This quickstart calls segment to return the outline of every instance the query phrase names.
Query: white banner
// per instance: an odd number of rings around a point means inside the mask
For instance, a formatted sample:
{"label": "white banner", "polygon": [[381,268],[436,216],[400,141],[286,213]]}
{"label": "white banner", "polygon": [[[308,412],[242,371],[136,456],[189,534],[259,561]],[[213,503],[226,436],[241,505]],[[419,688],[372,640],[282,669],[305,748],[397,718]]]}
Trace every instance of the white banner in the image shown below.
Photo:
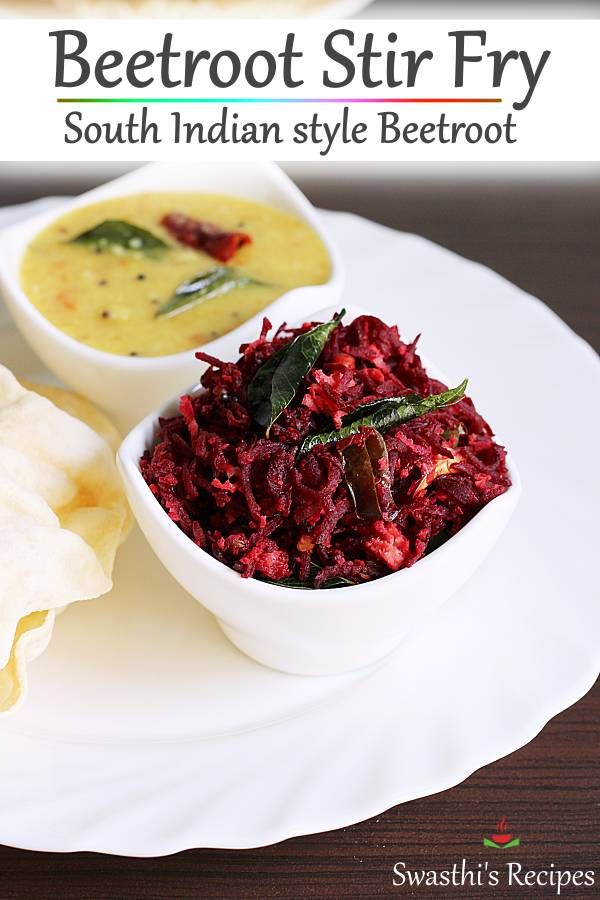
{"label": "white banner", "polygon": [[0,76],[2,80],[3,114],[0,136],[0,159],[31,161],[72,160],[209,159],[479,161],[600,161],[600,118],[598,112],[600,20],[341,21],[136,21],[7,21],[0,24]]}

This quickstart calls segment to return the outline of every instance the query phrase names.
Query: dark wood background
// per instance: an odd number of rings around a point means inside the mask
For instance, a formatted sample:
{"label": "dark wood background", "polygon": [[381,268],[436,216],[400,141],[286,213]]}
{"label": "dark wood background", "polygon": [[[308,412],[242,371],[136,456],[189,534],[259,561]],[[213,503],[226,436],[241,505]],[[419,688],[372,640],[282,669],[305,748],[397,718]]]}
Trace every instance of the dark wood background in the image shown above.
{"label": "dark wood background", "polygon": [[[0,896],[3,900],[109,898],[187,898],[219,900],[255,898],[323,898],[365,900],[381,897],[465,898],[521,896],[554,897],[549,888],[494,889],[460,888],[392,888],[392,865],[402,859],[412,868],[444,869],[465,857],[471,866],[491,857],[480,842],[501,815],[507,816],[523,841],[517,858],[526,868],[597,869],[596,888],[562,890],[561,897],[600,897],[600,682],[584,699],[552,721],[530,745],[483,769],[450,791],[394,808],[369,821],[331,833],[295,839],[265,849],[241,852],[196,850],[157,860],[123,859],[86,853],[70,855],[38,854],[0,847]],[[466,256],[481,261],[543,299],[578,332],[596,346],[600,346],[600,172],[587,168],[524,166],[514,169],[456,166],[447,170],[367,166],[361,169],[320,165],[291,170],[316,204],[357,212],[404,230],[418,232]],[[19,184],[18,180],[0,196],[0,203],[15,202],[40,193],[41,183]],[[59,185],[53,180],[52,191],[67,190],[72,183]]]}

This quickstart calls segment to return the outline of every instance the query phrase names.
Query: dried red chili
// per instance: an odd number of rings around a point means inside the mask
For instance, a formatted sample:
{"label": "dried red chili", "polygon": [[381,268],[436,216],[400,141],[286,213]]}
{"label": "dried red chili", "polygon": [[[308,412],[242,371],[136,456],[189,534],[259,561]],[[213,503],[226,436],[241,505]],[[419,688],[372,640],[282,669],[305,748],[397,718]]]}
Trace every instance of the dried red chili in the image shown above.
{"label": "dried red chili", "polygon": [[252,238],[246,233],[239,231],[227,231],[211,223],[198,220],[178,212],[172,212],[164,216],[161,221],[162,226],[179,242],[194,249],[203,251],[222,262],[229,262],[242,246],[252,243]]}

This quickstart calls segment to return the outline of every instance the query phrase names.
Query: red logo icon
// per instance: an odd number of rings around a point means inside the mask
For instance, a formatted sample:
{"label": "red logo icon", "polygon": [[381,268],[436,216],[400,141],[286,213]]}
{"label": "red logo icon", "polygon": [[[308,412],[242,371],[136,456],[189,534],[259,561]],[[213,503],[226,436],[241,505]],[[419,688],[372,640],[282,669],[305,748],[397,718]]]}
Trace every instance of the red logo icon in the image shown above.
{"label": "red logo icon", "polygon": [[497,823],[495,832],[488,836],[483,838],[483,846],[490,847],[496,849],[506,849],[520,846],[520,838],[510,831],[506,818],[502,817]]}

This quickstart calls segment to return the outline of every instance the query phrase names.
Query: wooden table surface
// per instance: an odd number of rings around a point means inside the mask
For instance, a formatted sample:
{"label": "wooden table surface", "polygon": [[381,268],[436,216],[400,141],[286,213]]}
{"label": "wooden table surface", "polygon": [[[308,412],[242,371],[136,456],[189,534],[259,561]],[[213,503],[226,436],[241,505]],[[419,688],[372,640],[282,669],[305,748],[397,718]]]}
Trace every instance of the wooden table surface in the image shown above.
{"label": "wooden table surface", "polygon": [[[405,896],[429,898],[550,897],[556,893],[550,888],[414,888],[392,888],[392,866],[401,859],[412,869],[446,869],[465,858],[472,869],[491,856],[482,846],[482,838],[502,815],[507,817],[523,841],[517,858],[524,868],[596,869],[596,888],[564,889],[561,897],[600,897],[600,686],[599,682],[585,698],[553,720],[530,745],[477,772],[461,785],[441,794],[399,806],[368,821],[335,832],[290,840],[272,847],[250,851],[196,850],[157,860],[122,859],[85,853],[69,855],[39,854],[0,847],[0,900],[111,898],[192,898],[196,899],[330,898],[334,900]],[[302,186],[319,205],[349,209],[405,230],[418,232],[464,255],[485,263],[546,301],[579,333],[598,348],[600,339],[600,175],[591,173],[573,178],[545,177],[535,166],[512,180],[501,174],[490,179],[484,167],[462,176],[388,178],[379,167],[377,177],[349,178],[343,167],[331,168],[328,180],[320,167],[302,177]]]}

